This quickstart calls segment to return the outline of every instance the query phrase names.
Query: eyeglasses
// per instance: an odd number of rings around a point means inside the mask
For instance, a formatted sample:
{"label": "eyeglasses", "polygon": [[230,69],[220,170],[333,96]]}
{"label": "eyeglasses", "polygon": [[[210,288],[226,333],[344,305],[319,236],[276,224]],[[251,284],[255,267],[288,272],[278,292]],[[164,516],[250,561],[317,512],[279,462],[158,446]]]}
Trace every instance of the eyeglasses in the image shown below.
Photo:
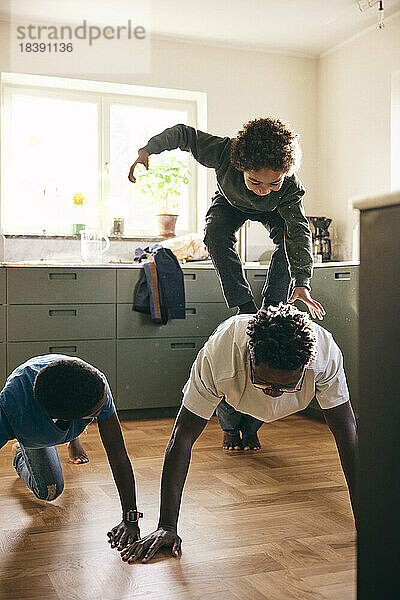
{"label": "eyeglasses", "polygon": [[281,386],[269,383],[264,382],[260,383],[255,382],[254,377],[254,369],[252,359],[250,355],[250,375],[251,383],[258,389],[277,392],[286,393],[294,393],[300,391],[302,387],[305,376],[306,370],[305,366],[299,380],[295,386]]}

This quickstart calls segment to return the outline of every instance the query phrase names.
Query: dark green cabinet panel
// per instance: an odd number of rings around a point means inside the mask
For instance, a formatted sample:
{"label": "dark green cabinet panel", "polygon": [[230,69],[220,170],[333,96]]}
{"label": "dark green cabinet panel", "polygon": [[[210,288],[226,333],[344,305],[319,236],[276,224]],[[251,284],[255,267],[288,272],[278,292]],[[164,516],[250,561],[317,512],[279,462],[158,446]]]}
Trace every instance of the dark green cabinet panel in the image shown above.
{"label": "dark green cabinet panel", "polygon": [[203,268],[194,269],[187,266],[183,267],[186,301],[189,302],[225,303],[220,284],[214,268],[207,269]]}
{"label": "dark green cabinet panel", "polygon": [[111,303],[116,301],[116,278],[115,269],[99,268],[64,268],[58,267],[54,268],[42,267],[30,268],[8,268],[8,300],[9,304],[90,303]]}
{"label": "dark green cabinet panel", "polygon": [[26,306],[16,305],[8,307],[8,341],[25,341],[85,339],[100,339],[115,338],[115,304],[69,305],[57,305],[36,305]]}
{"label": "dark green cabinet panel", "polygon": [[143,273],[143,268],[118,268],[116,273],[117,287],[117,302],[119,303],[124,302],[133,304],[135,290],[137,285],[141,278]]}
{"label": "dark green cabinet panel", "polygon": [[344,366],[348,383],[352,404],[356,412],[358,412],[358,290],[359,266],[349,267],[321,267],[315,269],[312,281],[312,296],[324,306],[326,313],[323,321],[319,322],[324,328],[331,332],[336,342],[341,349],[344,360]]}
{"label": "dark green cabinet panel", "polygon": [[117,340],[117,374],[118,384],[116,396],[116,403],[119,410],[177,406],[181,403],[182,395],[181,391],[189,376],[193,361],[206,340],[205,338],[168,338],[162,339]]}
{"label": "dark green cabinet panel", "polygon": [[4,343],[0,343],[0,392],[4,385],[7,375],[6,366],[6,344]]}
{"label": "dark green cabinet panel", "polygon": [[2,267],[0,267],[0,305],[6,303],[6,269]]}
{"label": "dark green cabinet panel", "polygon": [[[327,314],[322,321],[315,321],[331,332],[336,342],[341,348],[344,358],[344,364],[353,406],[358,413],[358,278],[359,266],[351,266],[337,267],[331,266],[319,266],[314,268],[314,274],[311,282],[313,298],[319,301],[324,307]],[[266,277],[267,267],[260,269],[246,269],[246,276],[251,286],[257,306],[261,305],[261,293]],[[296,302],[296,306],[301,310],[308,310],[302,302]]]}
{"label": "dark green cabinet panel", "polygon": [[201,336],[208,337],[220,323],[233,315],[236,311],[233,309],[228,309],[223,303],[186,303],[186,318],[181,320],[177,319],[171,320],[165,325],[154,324],[149,315],[133,311],[131,304],[117,304],[117,336],[119,339],[130,338],[159,338],[181,336],[193,336],[197,337]]}
{"label": "dark green cabinet panel", "polygon": [[0,305],[0,342],[4,341],[5,340],[6,328],[6,311],[5,307]]}
{"label": "dark green cabinet panel", "polygon": [[[214,269],[197,268],[191,268],[184,266],[183,268],[185,292],[186,302],[202,302],[223,303],[225,302],[217,276]],[[125,268],[117,269],[117,302],[122,303],[133,303],[135,289],[143,273],[143,269]]]}
{"label": "dark green cabinet panel", "polygon": [[68,356],[77,356],[102,371],[106,376],[114,393],[116,389],[115,340],[93,340],[89,341],[75,340],[63,340],[52,342],[11,342],[7,344],[7,372],[9,373],[18,366],[23,363],[31,357],[49,354],[64,354]]}
{"label": "dark green cabinet panel", "polygon": [[257,269],[246,269],[245,273],[248,281],[252,290],[255,302],[258,308],[262,307],[261,306],[262,298],[261,293],[264,286],[268,269],[267,267]]}

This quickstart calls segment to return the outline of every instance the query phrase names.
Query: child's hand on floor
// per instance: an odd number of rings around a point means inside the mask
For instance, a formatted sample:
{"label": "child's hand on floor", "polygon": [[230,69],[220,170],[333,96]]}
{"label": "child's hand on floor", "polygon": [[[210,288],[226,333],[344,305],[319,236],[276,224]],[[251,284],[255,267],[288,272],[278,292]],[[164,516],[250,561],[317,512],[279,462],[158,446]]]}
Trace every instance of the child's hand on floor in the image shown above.
{"label": "child's hand on floor", "polygon": [[291,296],[287,302],[292,303],[296,300],[300,300],[305,303],[308,307],[313,318],[317,316],[320,321],[326,313],[322,305],[311,297],[309,290],[305,287],[296,286]]}

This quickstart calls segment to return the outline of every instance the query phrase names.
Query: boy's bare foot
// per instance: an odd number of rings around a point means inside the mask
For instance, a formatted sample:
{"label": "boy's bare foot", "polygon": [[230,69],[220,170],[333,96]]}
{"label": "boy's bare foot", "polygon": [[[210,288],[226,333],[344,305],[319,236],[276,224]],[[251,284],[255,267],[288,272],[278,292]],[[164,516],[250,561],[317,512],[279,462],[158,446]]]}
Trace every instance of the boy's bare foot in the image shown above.
{"label": "boy's bare foot", "polygon": [[254,435],[249,435],[247,436],[243,435],[243,449],[247,451],[250,450],[257,450],[261,449],[261,445],[259,440],[257,434],[252,434]]}
{"label": "boy's bare foot", "polygon": [[238,433],[233,435],[226,432],[224,432],[223,443],[223,448],[226,450],[243,450],[243,447],[241,439]]}
{"label": "boy's bare foot", "polygon": [[76,464],[81,464],[89,462],[89,459],[83,446],[79,438],[76,438],[67,444],[69,456],[69,462]]}

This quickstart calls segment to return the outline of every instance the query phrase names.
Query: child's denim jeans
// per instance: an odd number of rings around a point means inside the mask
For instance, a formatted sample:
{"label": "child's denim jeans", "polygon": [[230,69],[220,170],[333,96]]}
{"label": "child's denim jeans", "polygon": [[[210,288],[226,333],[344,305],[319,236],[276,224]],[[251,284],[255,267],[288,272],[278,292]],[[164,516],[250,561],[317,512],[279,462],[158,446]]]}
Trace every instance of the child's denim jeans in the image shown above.
{"label": "child's denim jeans", "polygon": [[64,480],[61,466],[56,447],[47,447],[35,449],[30,449],[24,448],[20,443],[20,448],[16,452],[13,462],[16,471],[19,476],[33,492],[37,498],[49,501],[56,499],[62,493],[64,486]]}
{"label": "child's denim jeans", "polygon": [[220,425],[223,431],[232,435],[237,435],[240,430],[244,436],[247,437],[254,435],[263,424],[263,422],[249,415],[238,412],[224,400],[222,400],[216,409],[216,414]]}

